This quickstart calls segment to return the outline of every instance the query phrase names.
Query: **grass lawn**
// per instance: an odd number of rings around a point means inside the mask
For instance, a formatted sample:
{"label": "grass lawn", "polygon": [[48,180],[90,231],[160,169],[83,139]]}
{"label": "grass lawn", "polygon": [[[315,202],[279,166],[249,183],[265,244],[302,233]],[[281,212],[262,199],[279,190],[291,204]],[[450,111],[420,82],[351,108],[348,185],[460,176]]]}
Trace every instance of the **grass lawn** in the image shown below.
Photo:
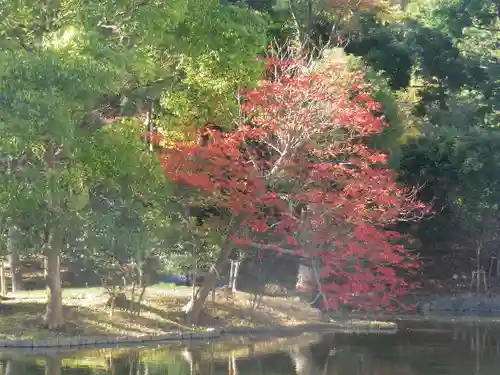
{"label": "grass lawn", "polygon": [[[43,316],[45,312],[46,295],[44,290],[28,291],[9,294],[7,299],[0,303],[0,339],[26,339],[43,340],[60,337],[131,336],[160,335],[179,331],[183,332],[199,330],[204,327],[248,327],[263,326],[273,328],[320,322],[320,317],[317,310],[302,302],[296,297],[263,297],[258,309],[251,306],[252,295],[246,293],[238,292],[231,298],[221,295],[216,297],[213,304],[210,297],[200,319],[200,327],[187,327],[184,322],[183,306],[188,302],[191,289],[187,287],[180,287],[169,284],[160,284],[147,288],[139,316],[131,315],[128,311],[116,309],[112,317],[106,305],[108,297],[103,288],[68,288],[63,290],[64,315],[67,324],[63,332],[51,332],[43,327]],[[359,321],[345,325],[347,329],[382,328],[395,328],[393,323],[366,321]]]}
{"label": "grass lawn", "polygon": [[[64,332],[54,333],[43,328],[42,323],[45,310],[46,296],[45,291],[41,290],[12,293],[0,304],[0,339],[48,339],[60,336],[110,336],[125,335],[129,336],[158,335],[176,331],[186,331],[198,329],[183,325],[184,317],[181,309],[188,300],[191,288],[183,287],[175,287],[169,284],[161,284],[147,288],[140,315],[134,317],[126,311],[116,310],[112,317],[106,306],[107,296],[103,288],[64,289],[63,293],[64,313],[67,324]],[[201,319],[201,326],[219,327],[230,326],[280,326],[314,322],[319,320],[317,311],[304,304],[300,303],[295,298],[273,297],[264,297],[260,307],[256,309],[251,308],[250,295],[238,292],[234,298],[230,300],[222,296],[217,297],[213,305],[210,300]]]}

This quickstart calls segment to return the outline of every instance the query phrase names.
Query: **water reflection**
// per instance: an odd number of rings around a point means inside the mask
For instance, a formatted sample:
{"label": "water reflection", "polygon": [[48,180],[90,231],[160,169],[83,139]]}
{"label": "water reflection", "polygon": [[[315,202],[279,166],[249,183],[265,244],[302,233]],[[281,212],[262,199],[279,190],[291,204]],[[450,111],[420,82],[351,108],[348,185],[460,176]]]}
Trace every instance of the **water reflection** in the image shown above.
{"label": "water reflection", "polygon": [[16,356],[11,353],[2,353],[0,364],[0,375],[292,375],[448,375],[472,374],[479,375],[492,373],[500,368],[500,330],[492,327],[479,327],[475,328],[432,326],[408,326],[396,335],[349,335],[343,334],[305,335],[274,340],[267,340],[235,338],[229,342],[221,342],[211,345],[205,344],[161,347],[157,348],[102,350],[69,354],[62,353],[40,356]]}

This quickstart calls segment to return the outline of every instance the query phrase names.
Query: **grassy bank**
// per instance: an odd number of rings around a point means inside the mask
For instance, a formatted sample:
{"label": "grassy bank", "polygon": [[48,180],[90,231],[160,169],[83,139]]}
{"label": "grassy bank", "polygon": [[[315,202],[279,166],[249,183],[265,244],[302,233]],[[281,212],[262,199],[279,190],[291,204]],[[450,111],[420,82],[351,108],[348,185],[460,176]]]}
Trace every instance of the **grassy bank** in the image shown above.
{"label": "grassy bank", "polygon": [[[158,285],[147,289],[139,316],[134,316],[124,310],[116,310],[112,316],[106,307],[107,295],[103,288],[65,289],[63,295],[64,313],[67,324],[63,332],[52,332],[44,328],[42,323],[45,310],[46,296],[44,290],[26,292],[12,293],[7,300],[2,301],[0,319],[0,339],[20,339],[45,340],[60,337],[131,336],[162,335],[172,332],[182,332],[195,331],[205,327],[221,328],[226,327],[281,327],[320,322],[319,314],[316,310],[301,302],[295,297],[264,297],[258,308],[252,307],[252,296],[245,293],[238,293],[232,298],[218,295],[213,304],[210,300],[201,318],[199,327],[185,327],[182,308],[189,298],[189,288]],[[360,322],[357,327],[378,325],[387,328],[384,323]]]}

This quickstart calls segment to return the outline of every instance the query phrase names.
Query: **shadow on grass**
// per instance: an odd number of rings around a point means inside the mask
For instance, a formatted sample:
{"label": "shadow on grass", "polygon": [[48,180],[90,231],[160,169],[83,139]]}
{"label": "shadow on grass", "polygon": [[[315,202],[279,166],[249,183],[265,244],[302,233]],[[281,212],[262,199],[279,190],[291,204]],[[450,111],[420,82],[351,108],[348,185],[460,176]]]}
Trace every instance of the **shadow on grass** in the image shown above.
{"label": "shadow on grass", "polygon": [[315,308],[304,302],[296,299],[286,298],[272,298],[266,298],[263,303],[266,307],[275,311],[280,314],[285,315],[290,318],[297,320],[305,321],[309,321],[314,320],[319,318],[319,311]]}
{"label": "shadow on grass", "polygon": [[[8,339],[23,338],[30,339],[43,339],[58,336],[63,334],[78,336],[89,331],[94,334],[98,332],[88,327],[81,327],[79,321],[85,320],[85,315],[93,315],[90,311],[86,314],[84,310],[79,315],[76,320],[69,318],[63,332],[52,332],[44,327],[43,319],[46,307],[45,303],[37,302],[18,302],[16,303],[2,304],[0,307],[0,331],[2,336]],[[69,316],[73,315],[70,307],[64,307],[64,315]]]}
{"label": "shadow on grass", "polygon": [[[258,308],[252,308],[248,300],[252,296],[242,292],[238,292],[232,300],[227,300],[223,297],[218,296],[214,303],[209,299],[200,317],[199,326],[220,327],[248,325],[262,325],[270,327],[280,327],[287,324],[288,321],[316,321],[319,317],[317,310],[300,301],[295,298],[264,297]],[[187,298],[173,302],[170,298],[166,299],[159,298],[146,305],[141,305],[141,311],[158,316],[162,320],[181,325],[185,324],[185,318],[184,314],[181,310],[181,306],[187,302]]]}
{"label": "shadow on grass", "polygon": [[[185,331],[193,329],[185,325],[185,316],[181,307],[188,301],[189,297],[153,293],[141,304],[139,316],[132,314],[126,310],[116,310],[114,315],[110,316],[109,311],[105,306],[107,300],[94,290],[74,290],[64,298],[64,315],[66,323],[63,332],[52,332],[44,327],[45,302],[39,293],[26,293],[0,303],[0,338],[13,339],[48,339],[63,336],[106,336],[129,335],[138,336],[143,335],[160,334],[175,331]],[[278,327],[288,324],[288,321],[309,320],[314,319],[313,311],[301,302],[288,298],[264,297],[259,308],[255,309],[250,307],[247,294],[237,292],[233,301],[218,297],[214,304],[209,300],[200,317],[199,326],[219,327],[261,325],[272,327]]]}
{"label": "shadow on grass", "polygon": [[282,325],[277,319],[270,315],[257,309],[253,308],[227,304],[223,304],[215,302],[215,307],[218,313],[222,312],[226,312],[225,316],[232,317],[229,319],[234,320],[238,319],[256,325],[275,326],[277,327]]}
{"label": "shadow on grass", "polygon": [[[271,319],[266,314],[262,312],[231,303],[224,303],[217,301],[213,305],[211,301],[207,301],[206,308],[201,312],[200,319],[198,326],[207,327],[222,327],[230,325],[238,324],[238,321],[242,322],[265,325],[279,326],[278,321]],[[164,300],[161,308],[149,305],[141,304],[141,312],[153,314],[161,318],[165,323],[178,325],[179,328],[188,329],[185,325],[185,315],[181,308],[180,304],[165,303]],[[134,318],[145,320],[145,317],[140,316]],[[156,320],[154,323],[159,324]]]}
{"label": "shadow on grass", "polygon": [[140,315],[141,313],[145,312],[150,313],[156,315],[165,321],[165,324],[160,323],[158,324],[164,325],[169,323],[172,324],[177,325],[181,328],[187,328],[183,325],[184,319],[184,314],[178,307],[176,304],[176,308],[168,309],[164,310],[150,305],[142,304],[140,306],[140,314],[134,317],[136,320],[147,319]]}
{"label": "shadow on grass", "polygon": [[117,311],[114,316],[109,316],[109,311],[99,307],[73,306],[65,306],[63,311],[66,324],[60,332],[49,331],[44,325],[43,321],[46,305],[40,302],[14,302],[0,306],[0,333],[3,339],[48,339],[63,336],[93,336],[142,335],[151,334],[145,331],[155,328],[166,331],[175,329],[173,324],[164,323],[157,320],[132,316],[124,311]]}

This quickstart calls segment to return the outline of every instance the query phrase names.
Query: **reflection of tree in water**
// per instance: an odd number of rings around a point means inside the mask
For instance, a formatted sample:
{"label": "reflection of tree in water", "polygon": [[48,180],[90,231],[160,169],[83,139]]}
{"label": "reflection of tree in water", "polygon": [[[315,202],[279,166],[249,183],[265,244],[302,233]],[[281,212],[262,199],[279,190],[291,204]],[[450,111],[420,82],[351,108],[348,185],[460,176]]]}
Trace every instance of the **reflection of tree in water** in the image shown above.
{"label": "reflection of tree in water", "polygon": [[11,360],[7,360],[4,366],[2,366],[4,370],[4,374],[7,375],[13,375],[20,374],[22,370],[19,369],[19,366],[23,364],[18,362],[19,361]]}
{"label": "reflection of tree in water", "polygon": [[238,368],[236,357],[234,351],[232,351],[230,356],[228,360],[228,375],[239,375]]}
{"label": "reflection of tree in water", "polygon": [[200,353],[189,349],[183,351],[183,355],[190,368],[190,375],[295,375],[294,369],[289,357],[284,353],[280,353],[260,355],[238,358],[236,351],[232,351],[221,357],[215,358],[211,358],[206,356],[202,359]]}
{"label": "reflection of tree in water", "polygon": [[2,366],[4,370],[3,374],[8,375],[14,375],[23,374],[25,370],[25,364],[19,361],[13,360],[7,360]]}
{"label": "reflection of tree in water", "polygon": [[475,374],[479,374],[481,371],[481,363],[490,356],[492,355],[500,358],[500,332],[492,330],[490,326],[483,326],[465,330],[456,327],[453,331],[453,340],[459,342],[469,343],[471,352],[475,354]]}
{"label": "reflection of tree in water", "polygon": [[196,375],[201,374],[201,369],[202,357],[201,352],[199,349],[195,349],[185,348],[182,353],[183,356],[189,365],[189,374],[192,375]]}
{"label": "reflection of tree in water", "polygon": [[45,359],[45,375],[61,375],[61,358],[58,356],[50,356]]}
{"label": "reflection of tree in water", "polygon": [[166,356],[164,362],[160,361],[152,365],[141,361],[139,351],[132,351],[113,356],[107,359],[107,366],[103,368],[83,365],[78,366],[78,360],[76,360],[69,366],[62,366],[61,358],[55,357],[47,357],[40,361],[36,362],[34,358],[20,358],[3,362],[3,370],[0,375],[167,375],[189,375],[189,369],[187,365],[178,358],[174,359]]}
{"label": "reflection of tree in water", "polygon": [[[38,364],[32,360],[28,361],[20,358],[15,358],[7,360],[2,362],[2,374],[5,375],[61,375],[61,359],[56,356],[52,356],[44,359],[44,365]],[[82,373],[81,375],[87,375]]]}
{"label": "reflection of tree in water", "polygon": [[462,328],[458,330],[452,327],[432,326],[428,325],[424,327],[413,327],[410,332],[403,330],[396,335],[362,335],[356,336],[338,335],[312,347],[312,353],[316,360],[323,361],[315,352],[327,348],[335,349],[335,354],[330,357],[325,375],[350,374],[391,375],[402,374],[415,375],[435,373],[455,375],[462,374],[489,374],[496,369],[500,368],[500,331],[495,332],[490,328]]}
{"label": "reflection of tree in water", "polygon": [[[476,328],[462,330],[428,327],[393,336],[375,335],[352,335],[338,334],[324,335],[319,342],[309,345],[304,341],[292,338],[279,342],[280,352],[272,352],[278,348],[273,344],[269,349],[267,345],[242,343],[237,349],[232,347],[226,352],[218,352],[215,346],[189,346],[183,351],[167,349],[139,351],[135,350],[113,354],[107,361],[107,367],[91,364],[85,367],[76,360],[64,359],[62,368],[60,358],[55,357],[32,359],[24,359],[20,358],[2,362],[0,375],[221,375],[422,375],[437,373],[441,375],[488,375],[496,372],[500,366],[500,334],[492,329]],[[264,351],[271,350],[270,354]]]}
{"label": "reflection of tree in water", "polygon": [[321,373],[314,362],[313,357],[310,346],[297,346],[292,347],[290,351],[290,356],[295,366],[296,375],[318,375]]}
{"label": "reflection of tree in water", "polygon": [[142,375],[140,372],[140,356],[138,351],[131,351],[118,356],[108,358],[108,367],[110,375]]}
{"label": "reflection of tree in water", "polygon": [[497,328],[495,331],[488,326],[482,326],[464,330],[463,328],[459,327],[453,329],[453,334],[452,336],[454,341],[470,343],[470,350],[475,353],[479,353],[482,357],[483,352],[494,351],[500,358],[500,333]]}

